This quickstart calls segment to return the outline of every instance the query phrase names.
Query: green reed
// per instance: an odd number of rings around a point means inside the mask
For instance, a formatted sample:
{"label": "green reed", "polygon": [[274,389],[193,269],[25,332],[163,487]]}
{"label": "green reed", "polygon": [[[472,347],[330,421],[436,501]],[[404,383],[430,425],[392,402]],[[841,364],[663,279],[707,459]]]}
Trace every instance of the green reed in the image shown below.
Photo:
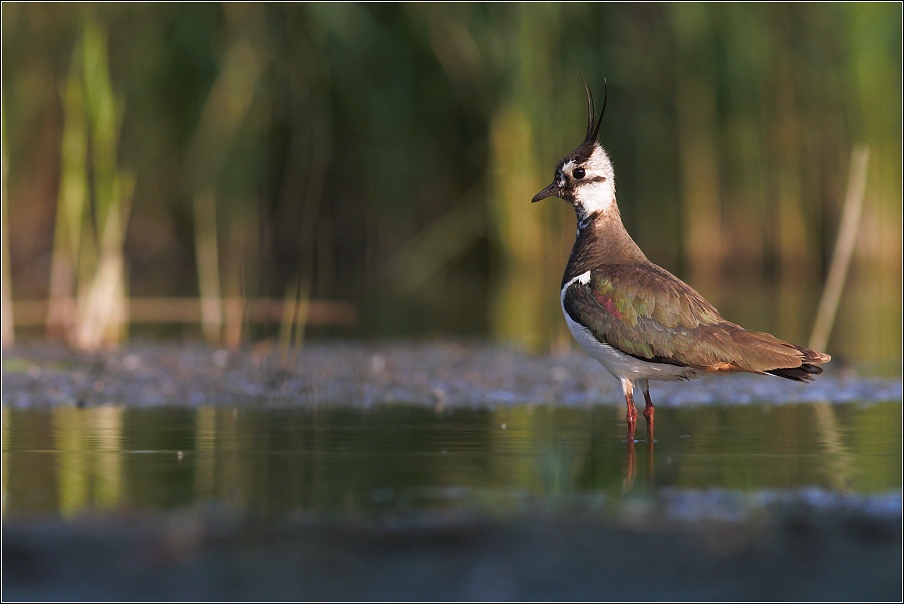
{"label": "green reed", "polygon": [[[555,296],[575,226],[568,207],[553,200],[531,207],[529,197],[550,180],[555,162],[581,141],[584,116],[582,74],[599,96],[606,77],[610,102],[600,135],[615,164],[621,212],[629,231],[651,259],[699,288],[730,320],[801,343],[809,336],[838,233],[852,148],[861,143],[871,149],[862,222],[827,352],[869,362],[901,356],[901,103],[900,7],[895,5],[348,5],[162,5],[98,6],[93,13],[109,34],[108,68],[86,71],[83,9],[4,4],[4,97],[9,165],[11,287],[17,299],[65,299],[86,291],[99,269],[110,199],[128,199],[126,181],[116,166],[129,165],[138,176],[127,235],[124,200],[108,248],[124,249],[131,290],[146,296],[199,297],[202,325],[186,332],[223,345],[279,337],[279,327],[247,326],[246,297],[286,298],[291,284],[308,283],[309,300],[349,300],[363,315],[358,332],[311,327],[313,335],[399,336],[456,335],[490,337],[542,350],[571,346]],[[64,313],[51,303],[51,326]],[[129,104],[123,115],[111,89]]]}

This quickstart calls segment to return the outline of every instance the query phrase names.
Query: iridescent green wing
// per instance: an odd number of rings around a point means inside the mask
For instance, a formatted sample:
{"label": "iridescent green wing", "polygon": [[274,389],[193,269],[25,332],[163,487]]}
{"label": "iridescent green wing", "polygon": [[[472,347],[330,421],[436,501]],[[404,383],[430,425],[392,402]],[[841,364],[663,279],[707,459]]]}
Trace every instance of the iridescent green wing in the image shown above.
{"label": "iridescent green wing", "polygon": [[646,360],[693,367],[711,371],[762,371],[779,366],[798,366],[800,354],[796,348],[768,334],[748,331],[722,318],[718,311],[689,286],[655,264],[639,265],[604,265],[592,270],[588,279],[574,281],[563,296],[564,309],[574,321],[584,326],[599,340],[627,354]]}

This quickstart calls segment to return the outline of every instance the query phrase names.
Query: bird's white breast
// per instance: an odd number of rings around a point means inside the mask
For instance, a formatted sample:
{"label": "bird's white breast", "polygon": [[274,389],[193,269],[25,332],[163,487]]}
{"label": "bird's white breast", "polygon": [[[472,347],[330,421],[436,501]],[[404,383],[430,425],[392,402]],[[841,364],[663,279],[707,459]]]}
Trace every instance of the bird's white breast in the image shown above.
{"label": "bird's white breast", "polygon": [[575,283],[588,284],[590,279],[590,270],[570,280],[561,290],[560,302],[565,319],[571,333],[584,350],[594,358],[616,378],[634,380],[638,379],[661,380],[677,380],[697,377],[701,374],[692,368],[675,366],[665,363],[653,363],[641,360],[624,353],[605,343],[599,341],[589,329],[571,319],[564,306],[564,297],[569,288]]}

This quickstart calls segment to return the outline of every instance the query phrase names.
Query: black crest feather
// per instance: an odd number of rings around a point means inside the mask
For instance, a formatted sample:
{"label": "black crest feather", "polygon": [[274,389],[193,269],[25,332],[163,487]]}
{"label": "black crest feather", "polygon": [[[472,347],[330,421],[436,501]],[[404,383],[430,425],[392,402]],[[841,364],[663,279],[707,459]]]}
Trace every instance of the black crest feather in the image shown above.
{"label": "black crest feather", "polygon": [[584,85],[587,96],[588,104],[588,120],[585,138],[585,142],[596,142],[598,138],[600,126],[604,115],[608,97],[606,80],[604,78],[604,102],[602,110],[597,121],[595,118],[595,111],[593,97],[592,93],[588,84],[584,80]]}

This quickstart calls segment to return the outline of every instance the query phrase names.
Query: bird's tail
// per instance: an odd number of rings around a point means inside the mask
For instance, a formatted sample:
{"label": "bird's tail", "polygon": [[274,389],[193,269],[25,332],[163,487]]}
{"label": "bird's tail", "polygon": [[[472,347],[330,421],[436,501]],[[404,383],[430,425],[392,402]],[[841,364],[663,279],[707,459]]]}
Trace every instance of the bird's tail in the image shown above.
{"label": "bird's tail", "polygon": [[800,382],[809,382],[813,380],[813,376],[821,374],[824,370],[817,365],[828,362],[832,359],[829,355],[801,347],[793,346],[801,352],[802,356],[802,363],[799,367],[789,368],[781,368],[765,371],[769,374]]}

